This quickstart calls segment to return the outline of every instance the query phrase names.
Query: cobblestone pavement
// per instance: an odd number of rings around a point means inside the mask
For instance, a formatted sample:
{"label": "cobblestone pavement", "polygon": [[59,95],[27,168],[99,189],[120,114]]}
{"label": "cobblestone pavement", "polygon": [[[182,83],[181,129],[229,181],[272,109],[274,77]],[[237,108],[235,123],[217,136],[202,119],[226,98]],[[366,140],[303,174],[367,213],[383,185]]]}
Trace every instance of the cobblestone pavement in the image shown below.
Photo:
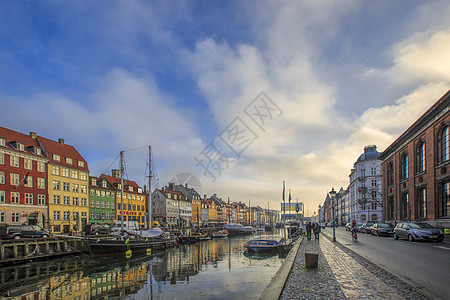
{"label": "cobblestone pavement", "polygon": [[[300,246],[295,260],[280,297],[280,299],[433,299],[426,295],[379,267],[345,247],[337,243],[332,243],[326,236],[321,235],[320,242],[309,241],[305,238]],[[319,264],[317,269],[309,269],[305,267],[305,252],[310,250],[319,252]]]}

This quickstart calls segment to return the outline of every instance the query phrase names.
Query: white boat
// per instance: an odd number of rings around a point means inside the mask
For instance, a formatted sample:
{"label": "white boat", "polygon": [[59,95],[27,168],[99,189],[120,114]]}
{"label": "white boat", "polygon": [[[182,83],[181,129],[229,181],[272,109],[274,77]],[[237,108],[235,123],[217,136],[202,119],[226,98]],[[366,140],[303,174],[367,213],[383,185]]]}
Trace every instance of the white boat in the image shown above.
{"label": "white boat", "polygon": [[226,229],[229,233],[229,235],[236,235],[240,233],[240,228],[244,227],[243,226],[242,224],[236,223],[228,223],[224,225],[224,229]]}
{"label": "white boat", "polygon": [[222,229],[224,230],[217,231],[212,233],[212,237],[214,238],[227,237],[229,233],[227,229]]}
{"label": "white boat", "polygon": [[265,230],[266,229],[262,226],[261,226],[257,228],[257,232],[264,232]]}
{"label": "white boat", "polygon": [[239,228],[239,233],[244,234],[249,234],[253,233],[254,228],[251,226],[243,226]]}

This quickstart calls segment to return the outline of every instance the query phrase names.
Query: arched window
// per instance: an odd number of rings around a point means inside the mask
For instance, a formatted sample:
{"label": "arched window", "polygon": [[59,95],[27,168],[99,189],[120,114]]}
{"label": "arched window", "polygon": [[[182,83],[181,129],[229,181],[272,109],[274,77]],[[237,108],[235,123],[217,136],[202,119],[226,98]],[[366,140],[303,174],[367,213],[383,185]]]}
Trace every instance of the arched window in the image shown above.
{"label": "arched window", "polygon": [[416,165],[417,173],[425,172],[425,144],[424,142],[420,142],[417,148],[416,157],[417,167]]}
{"label": "arched window", "polygon": [[406,180],[408,177],[408,157],[406,153],[402,156],[401,161],[401,167],[400,174],[401,180]]}
{"label": "arched window", "polygon": [[450,159],[450,130],[448,126],[445,126],[441,131],[438,137],[438,155],[439,163],[441,163],[446,161]]}
{"label": "arched window", "polygon": [[394,183],[394,172],[393,163],[391,162],[389,162],[388,167],[388,186],[392,186]]}

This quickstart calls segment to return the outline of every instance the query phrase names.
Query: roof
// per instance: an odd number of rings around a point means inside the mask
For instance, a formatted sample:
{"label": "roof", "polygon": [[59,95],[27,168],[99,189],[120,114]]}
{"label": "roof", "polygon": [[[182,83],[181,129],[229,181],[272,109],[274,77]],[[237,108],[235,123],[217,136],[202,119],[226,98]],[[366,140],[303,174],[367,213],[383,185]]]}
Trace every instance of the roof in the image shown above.
{"label": "roof", "polygon": [[[103,179],[98,177],[93,176],[89,176],[89,187],[92,188],[104,190],[109,190],[116,191],[116,189],[109,184],[106,188],[102,186],[101,182],[102,184]],[[95,179],[97,184],[96,186],[92,185],[92,179]]]}
{"label": "roof", "polygon": [[[38,136],[37,139],[47,153],[47,157],[50,163],[68,167],[85,171],[89,173],[88,165],[86,161],[76,149],[72,146],[64,143],[65,142],[61,138],[59,142],[55,141],[42,137]],[[53,159],[53,154],[59,155],[61,159],[57,161]],[[71,158],[74,162],[71,164],[66,163],[65,158]],[[84,162],[83,166],[79,166],[78,161]]]}
{"label": "roof", "polygon": [[[114,189],[118,190],[117,186],[115,185],[121,184],[121,178],[118,178],[113,176],[102,174],[101,177],[102,178],[106,179],[110,184],[114,186]],[[127,186],[132,186],[134,191],[132,192],[137,192],[137,189],[140,188],[137,184],[136,182],[124,179],[124,187]],[[124,192],[129,192],[128,190],[124,190]]]}
{"label": "roof", "polygon": [[357,163],[364,161],[373,160],[378,159],[380,152],[377,151],[377,149],[376,145],[369,145],[364,148],[364,153],[360,155],[356,162]]}
{"label": "roof", "polygon": [[[46,158],[44,152],[40,155],[34,153],[30,148],[33,147],[43,150],[42,149],[38,142],[36,138],[31,137],[32,133],[28,135],[0,126],[0,138],[5,138],[5,146],[0,146],[0,148],[4,148],[10,150],[28,154],[38,157]],[[24,151],[19,150],[13,147],[12,142],[19,142],[24,144]]]}

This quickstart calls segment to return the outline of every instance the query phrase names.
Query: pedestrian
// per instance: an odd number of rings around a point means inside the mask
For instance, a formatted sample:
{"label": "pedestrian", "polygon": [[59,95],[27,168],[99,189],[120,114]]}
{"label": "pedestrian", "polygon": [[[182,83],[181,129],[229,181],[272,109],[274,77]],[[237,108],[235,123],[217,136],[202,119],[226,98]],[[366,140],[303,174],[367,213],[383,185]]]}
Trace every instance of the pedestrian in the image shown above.
{"label": "pedestrian", "polygon": [[320,225],[317,223],[315,223],[313,230],[315,236],[315,240],[319,241],[319,236],[321,229],[320,230]]}
{"label": "pedestrian", "polygon": [[312,227],[311,222],[308,222],[306,226],[307,239],[310,240],[311,240],[311,233]]}

